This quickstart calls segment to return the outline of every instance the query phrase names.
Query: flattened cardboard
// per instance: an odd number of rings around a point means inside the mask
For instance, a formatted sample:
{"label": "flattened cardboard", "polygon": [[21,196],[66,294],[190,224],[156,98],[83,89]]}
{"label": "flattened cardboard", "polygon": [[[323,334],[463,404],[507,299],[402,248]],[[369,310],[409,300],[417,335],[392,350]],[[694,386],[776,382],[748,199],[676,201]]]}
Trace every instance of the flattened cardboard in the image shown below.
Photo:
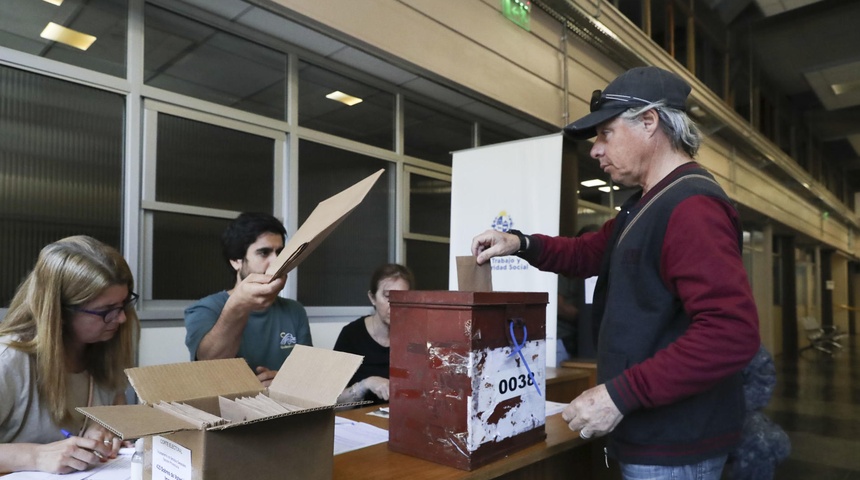
{"label": "flattened cardboard", "polygon": [[381,169],[361,181],[333,196],[319,203],[306,220],[288,241],[284,248],[273,263],[267,268],[266,274],[271,275],[275,278],[282,276],[297,266],[327,237],[364,198],[385,170]]}

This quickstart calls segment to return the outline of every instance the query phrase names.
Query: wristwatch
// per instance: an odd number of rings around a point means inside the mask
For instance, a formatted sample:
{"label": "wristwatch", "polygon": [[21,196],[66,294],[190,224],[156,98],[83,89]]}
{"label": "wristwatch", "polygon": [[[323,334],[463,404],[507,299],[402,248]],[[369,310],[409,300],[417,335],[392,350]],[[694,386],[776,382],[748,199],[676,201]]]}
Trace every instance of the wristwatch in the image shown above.
{"label": "wristwatch", "polygon": [[530,244],[528,236],[524,234],[519,230],[511,229],[506,233],[512,234],[518,237],[519,241],[519,249],[515,253],[519,254],[525,252]]}

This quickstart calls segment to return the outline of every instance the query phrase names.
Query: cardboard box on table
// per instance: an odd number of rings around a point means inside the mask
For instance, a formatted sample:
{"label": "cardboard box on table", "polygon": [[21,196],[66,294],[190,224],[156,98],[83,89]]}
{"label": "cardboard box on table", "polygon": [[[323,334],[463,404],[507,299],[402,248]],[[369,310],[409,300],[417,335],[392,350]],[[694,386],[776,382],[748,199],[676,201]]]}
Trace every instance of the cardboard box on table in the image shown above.
{"label": "cardboard box on table", "polygon": [[270,398],[303,408],[289,413],[258,418],[240,417],[228,424],[201,428],[151,406],[159,401],[183,403],[222,417],[238,415],[223,411],[218,398],[254,397],[265,390],[242,358],[181,363],[128,369],[126,373],[143,404],[81,408],[77,409],[124,439],[153,436],[152,441],[147,441],[147,455],[152,457],[152,478],[177,480],[254,478],[259,479],[299,478],[306,479],[332,479],[334,428],[334,409],[337,398],[361,363],[362,357],[329,350],[296,345],[266,392]]}
{"label": "cardboard box on table", "polygon": [[391,323],[390,410],[389,449],[466,470],[477,468],[545,438],[545,314],[548,297],[546,293],[504,292],[413,291],[390,291]]}

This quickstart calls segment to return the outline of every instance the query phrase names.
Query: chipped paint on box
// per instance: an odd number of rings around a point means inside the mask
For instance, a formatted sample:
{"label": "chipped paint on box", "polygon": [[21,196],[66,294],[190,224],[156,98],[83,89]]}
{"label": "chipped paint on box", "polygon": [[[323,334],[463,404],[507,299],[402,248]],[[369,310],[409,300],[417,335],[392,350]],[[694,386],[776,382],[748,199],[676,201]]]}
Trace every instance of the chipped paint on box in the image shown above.
{"label": "chipped paint on box", "polygon": [[449,346],[435,346],[429,343],[427,344],[428,362],[430,367],[441,372],[453,375],[469,375],[469,365],[470,359],[456,349]]}
{"label": "chipped paint on box", "polygon": [[473,452],[485,443],[501,441],[545,424],[545,398],[539,394],[533,383],[537,383],[541,392],[545,392],[545,340],[527,341],[522,349],[523,357],[528,361],[533,377],[529,378],[529,373],[518,354],[511,355],[512,347],[485,349],[470,352],[469,363],[469,370],[473,372],[472,381],[472,394],[469,399],[468,424],[469,437],[467,446],[468,452]]}

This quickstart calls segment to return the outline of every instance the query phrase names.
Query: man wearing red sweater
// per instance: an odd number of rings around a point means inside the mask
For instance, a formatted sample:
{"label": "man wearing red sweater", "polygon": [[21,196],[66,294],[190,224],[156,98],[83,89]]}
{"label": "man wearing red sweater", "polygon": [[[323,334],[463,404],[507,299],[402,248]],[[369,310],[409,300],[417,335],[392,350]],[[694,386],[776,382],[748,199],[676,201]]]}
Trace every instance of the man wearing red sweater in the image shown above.
{"label": "man wearing red sweater", "polygon": [[591,113],[564,128],[567,134],[577,139],[596,137],[590,154],[615,183],[642,188],[622,206],[620,213],[596,232],[570,238],[489,230],[475,237],[471,248],[480,265],[495,256],[517,254],[539,269],[574,277],[598,276],[593,305],[594,321],[599,324],[598,357],[598,385],[571,401],[562,416],[584,438],[608,434],[607,454],[618,461],[625,479],[719,479],[728,454],[739,441],[744,414],[741,372],[754,356],[760,345],[756,308],[742,260],[742,235],[737,210],[714,178],[693,160],[701,142],[700,132],[686,114],[686,100],[691,87],[676,74],[654,67],[638,67],[623,73],[603,90],[593,92]]}

